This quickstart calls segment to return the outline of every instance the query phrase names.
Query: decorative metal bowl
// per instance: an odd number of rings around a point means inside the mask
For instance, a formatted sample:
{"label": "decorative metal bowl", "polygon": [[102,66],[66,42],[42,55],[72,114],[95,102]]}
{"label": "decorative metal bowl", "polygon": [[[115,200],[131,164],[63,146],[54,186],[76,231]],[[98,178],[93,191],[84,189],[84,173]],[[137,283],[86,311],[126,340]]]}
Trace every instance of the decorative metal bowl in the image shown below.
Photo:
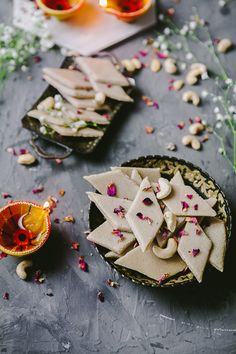
{"label": "decorative metal bowl", "polygon": [[[217,202],[214,208],[218,218],[224,221],[226,229],[227,241],[227,246],[228,246],[231,233],[232,221],[231,212],[228,203],[224,194],[219,186],[212,177],[198,167],[189,162],[173,157],[154,155],[156,156],[150,156],[142,157],[123,163],[122,166],[136,167],[155,168],[159,167],[163,177],[171,179],[178,170],[180,172],[185,182],[193,188],[204,198],[215,197]],[[123,276],[135,283],[153,287],[172,287],[187,284],[196,280],[192,273],[189,269],[176,275],[172,278],[168,278],[164,283],[160,283],[144,275],[124,267],[118,266],[111,260],[105,258],[106,249],[100,246],[95,246],[101,256],[111,267],[115,269]],[[93,230],[104,222],[104,218],[93,202],[90,204],[89,219],[90,229]]]}

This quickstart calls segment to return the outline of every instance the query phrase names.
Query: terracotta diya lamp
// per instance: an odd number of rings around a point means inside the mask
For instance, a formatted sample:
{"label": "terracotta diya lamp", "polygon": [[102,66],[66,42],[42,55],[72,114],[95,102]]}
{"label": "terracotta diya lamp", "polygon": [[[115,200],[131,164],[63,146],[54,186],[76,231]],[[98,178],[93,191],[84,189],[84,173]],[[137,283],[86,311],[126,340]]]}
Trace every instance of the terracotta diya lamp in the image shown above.
{"label": "terracotta diya lamp", "polygon": [[38,7],[42,9],[44,13],[50,16],[53,16],[60,20],[65,20],[76,14],[77,12],[83,4],[85,0],[36,0]]}
{"label": "terracotta diya lamp", "polygon": [[22,201],[14,201],[6,205],[0,209],[0,250],[5,253],[14,256],[23,256],[28,255],[40,249],[49,237],[51,226],[49,215],[49,210],[45,209],[41,206],[32,202]]}
{"label": "terracotta diya lamp", "polygon": [[135,20],[139,17],[141,16],[148,11],[152,4],[152,0],[129,0],[131,1],[125,0],[99,0],[99,5],[103,8],[104,8],[106,12],[114,15],[119,19],[126,22],[131,22]]}

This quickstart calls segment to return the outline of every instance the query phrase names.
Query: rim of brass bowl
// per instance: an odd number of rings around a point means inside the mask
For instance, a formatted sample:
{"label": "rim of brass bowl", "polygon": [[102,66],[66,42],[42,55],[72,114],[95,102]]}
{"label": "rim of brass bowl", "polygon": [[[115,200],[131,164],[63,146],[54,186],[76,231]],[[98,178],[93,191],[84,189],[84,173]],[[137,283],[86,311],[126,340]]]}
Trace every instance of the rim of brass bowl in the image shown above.
{"label": "rim of brass bowl", "polygon": [[[213,195],[217,198],[216,208],[217,216],[225,222],[227,238],[227,248],[228,248],[231,235],[232,225],[232,216],[229,204],[221,188],[211,176],[193,163],[174,157],[155,155],[147,155],[149,156],[144,156],[124,162],[120,167],[146,167],[153,168],[160,167],[162,176],[171,178],[177,171],[180,171],[186,183],[192,186],[201,196],[209,197]],[[197,283],[196,279],[190,271],[182,272],[170,278],[165,282],[161,284],[157,281],[130,269],[116,265],[112,260],[105,259],[105,254],[108,250],[96,244],[95,248],[102,258],[107,264],[118,272],[121,276],[130,280],[134,283],[145,286],[166,288],[186,285],[192,283]],[[90,203],[89,216],[89,225],[91,230],[93,230],[101,224],[104,220],[103,216],[97,208],[94,203]]]}
{"label": "rim of brass bowl", "polygon": [[144,5],[144,6],[139,9],[139,10],[131,12],[123,12],[115,9],[111,7],[102,7],[105,11],[118,17],[122,19],[133,20],[131,19],[136,18],[142,15],[146,12],[148,11],[152,4],[152,0],[147,0]]}
{"label": "rim of brass bowl", "polygon": [[44,4],[45,3],[41,0],[36,0],[37,5],[47,14],[51,16],[59,16],[59,17],[64,15],[67,16],[73,15],[74,11],[75,12],[84,4],[85,0],[78,0],[76,4],[69,9],[65,10],[56,10],[51,8]]}
{"label": "rim of brass bowl", "polygon": [[[0,250],[5,253],[9,255],[18,257],[25,256],[29,255],[39,250],[45,243],[49,237],[51,229],[51,223],[50,218],[48,213],[47,217],[45,214],[46,220],[46,222],[47,226],[45,236],[44,236],[39,244],[30,250],[22,251],[16,252],[18,251],[12,251],[7,249],[3,246],[0,243]],[[1,212],[6,209],[10,206],[16,205],[23,204],[31,205],[42,209],[44,208],[40,205],[36,203],[27,201],[13,201],[0,208],[0,214],[1,216]]]}

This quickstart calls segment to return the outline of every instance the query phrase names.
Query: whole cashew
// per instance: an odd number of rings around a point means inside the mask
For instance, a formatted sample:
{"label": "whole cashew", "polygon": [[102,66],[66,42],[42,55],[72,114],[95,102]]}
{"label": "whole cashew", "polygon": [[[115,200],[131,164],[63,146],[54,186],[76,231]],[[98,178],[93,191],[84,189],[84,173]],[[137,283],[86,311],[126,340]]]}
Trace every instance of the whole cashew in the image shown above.
{"label": "whole cashew", "polygon": [[232,41],[229,39],[225,38],[221,40],[220,40],[218,44],[217,43],[217,48],[218,52],[222,53],[226,53],[233,45]]}
{"label": "whole cashew", "polygon": [[190,85],[194,85],[198,81],[198,77],[207,72],[207,69],[205,65],[200,63],[193,63],[190,68],[190,70],[186,77],[186,83]]}
{"label": "whole cashew", "polygon": [[200,133],[204,130],[204,125],[201,123],[194,123],[190,125],[189,130],[190,134],[196,135]]}
{"label": "whole cashew", "polygon": [[167,243],[167,247],[162,249],[156,245],[155,244],[152,248],[154,254],[159,258],[163,259],[167,259],[173,257],[177,250],[178,244],[177,246],[177,242],[173,238],[169,238]]}
{"label": "whole cashew", "polygon": [[157,190],[156,197],[158,199],[163,199],[167,197],[171,192],[172,188],[170,182],[166,179],[161,177],[161,178],[158,179],[158,183],[154,185],[154,190]]}
{"label": "whole cashew", "polygon": [[129,59],[126,59],[122,60],[122,63],[125,68],[128,72],[134,72],[136,68],[135,64],[130,60]]}
{"label": "whole cashew", "polygon": [[48,97],[42,101],[37,105],[37,109],[41,111],[43,110],[43,111],[54,108],[55,102],[53,97],[50,96]]}
{"label": "whole cashew", "polygon": [[36,159],[32,154],[28,153],[20,155],[19,156],[17,160],[18,163],[24,165],[30,165],[34,163],[35,163]]}
{"label": "whole cashew", "polygon": [[153,59],[152,60],[150,65],[150,69],[152,72],[156,72],[160,71],[161,67],[161,63],[157,58],[155,58]]}
{"label": "whole cashew", "polygon": [[166,222],[167,227],[169,231],[174,232],[176,228],[177,223],[177,219],[175,214],[174,214],[170,211],[166,211],[164,214],[164,219]]}
{"label": "whole cashew", "polygon": [[182,138],[182,144],[186,146],[191,145],[191,147],[195,150],[200,150],[201,146],[201,143],[197,138],[190,135],[187,135]]}
{"label": "whole cashew", "polygon": [[177,80],[175,81],[174,81],[172,85],[174,90],[175,91],[179,91],[184,85],[184,81],[182,80]]}
{"label": "whole cashew", "polygon": [[135,68],[136,69],[138,70],[142,68],[142,65],[139,59],[135,58],[131,59],[131,61]]}
{"label": "whole cashew", "polygon": [[196,92],[192,91],[187,91],[183,93],[182,99],[184,102],[188,102],[194,104],[192,105],[198,106],[200,102],[200,98]]}
{"label": "whole cashew", "polygon": [[174,59],[170,58],[166,59],[163,65],[164,66],[164,70],[168,73],[171,74],[175,74],[177,71],[176,61]]}
{"label": "whole cashew", "polygon": [[16,270],[16,272],[20,279],[25,280],[26,280],[27,276],[26,269],[32,267],[33,263],[31,260],[25,260],[21,262],[17,265]]}
{"label": "whole cashew", "polygon": [[97,92],[95,96],[95,100],[98,105],[101,106],[105,103],[106,97],[104,93],[102,92]]}

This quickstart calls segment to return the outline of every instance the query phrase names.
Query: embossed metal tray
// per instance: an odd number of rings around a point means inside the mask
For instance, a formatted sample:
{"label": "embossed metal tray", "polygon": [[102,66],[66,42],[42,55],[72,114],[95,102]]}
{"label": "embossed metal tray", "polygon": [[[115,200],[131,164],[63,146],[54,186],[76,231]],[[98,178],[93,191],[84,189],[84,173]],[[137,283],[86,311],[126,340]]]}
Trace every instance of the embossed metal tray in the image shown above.
{"label": "embossed metal tray", "polygon": [[[224,194],[219,186],[212,177],[198,167],[189,162],[172,157],[155,155],[143,157],[123,163],[121,166],[154,168],[159,167],[162,176],[171,179],[178,170],[180,172],[185,182],[193,188],[204,198],[208,198],[213,196],[218,200],[214,208],[217,214],[217,217],[224,221],[225,223],[227,238],[227,246],[228,246],[231,233],[232,221],[231,212],[227,201]],[[96,245],[97,250],[105,262],[118,271],[123,276],[135,283],[147,286],[156,287],[172,287],[187,284],[197,280],[189,270],[180,273],[171,278],[167,279],[164,283],[160,284],[156,281],[144,275],[129,269],[117,265],[112,261],[105,258],[106,249],[100,246]],[[104,218],[94,203],[90,203],[89,220],[90,229],[93,230],[104,222]]]}
{"label": "embossed metal tray", "polygon": [[[45,134],[45,135],[40,132],[40,123],[37,119],[30,117],[26,114],[22,119],[22,123],[23,127],[33,132],[33,135],[30,143],[33,147],[38,155],[46,159],[53,159],[58,158],[62,159],[66,158],[73,152],[85,155],[86,154],[91,154],[95,149],[105,135],[109,134],[110,127],[114,119],[118,114],[122,107],[130,103],[119,102],[112,100],[108,100],[107,104],[110,108],[109,112],[105,110],[98,112],[102,114],[105,113],[109,113],[110,124],[100,128],[104,133],[104,135],[100,137],[91,137],[87,138],[83,137],[64,137],[55,132]],[[36,142],[40,138],[41,138],[62,148],[66,150],[64,154],[60,155],[49,154],[42,149]],[[31,108],[31,110],[36,109],[37,105],[44,99],[49,96],[53,96],[59,92],[53,87],[49,85],[40,97],[34,104]],[[101,52],[93,56],[98,57],[108,57],[115,63],[119,63],[118,59],[110,53],[105,52]],[[74,64],[74,57],[67,57],[62,64],[60,68],[67,68]],[[127,94],[131,94],[133,87],[130,87],[126,89]]]}

